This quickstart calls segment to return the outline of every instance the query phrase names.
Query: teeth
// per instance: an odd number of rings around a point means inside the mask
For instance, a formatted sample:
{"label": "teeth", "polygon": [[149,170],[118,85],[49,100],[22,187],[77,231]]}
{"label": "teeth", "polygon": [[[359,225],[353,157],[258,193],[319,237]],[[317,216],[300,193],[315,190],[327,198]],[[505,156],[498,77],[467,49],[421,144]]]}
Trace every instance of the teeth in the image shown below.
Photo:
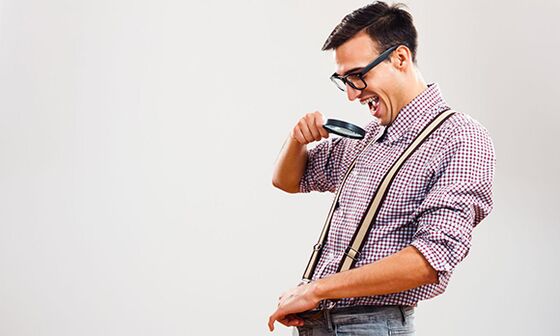
{"label": "teeth", "polygon": [[369,103],[376,104],[379,99],[379,97],[371,97],[363,101],[361,101],[361,104],[364,105]]}

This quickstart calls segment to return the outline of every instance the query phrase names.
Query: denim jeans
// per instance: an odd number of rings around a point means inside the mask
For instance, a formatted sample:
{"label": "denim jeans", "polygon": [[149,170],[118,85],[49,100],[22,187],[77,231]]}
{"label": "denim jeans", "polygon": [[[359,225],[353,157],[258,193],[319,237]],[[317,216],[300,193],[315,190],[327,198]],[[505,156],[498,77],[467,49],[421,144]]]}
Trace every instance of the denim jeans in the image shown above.
{"label": "denim jeans", "polygon": [[333,335],[342,336],[351,335],[364,336],[415,335],[414,320],[414,312],[415,308],[410,306],[359,306],[357,307],[352,307],[302,313],[298,314],[304,321],[304,325],[294,330],[294,335],[307,336],[320,336]]}

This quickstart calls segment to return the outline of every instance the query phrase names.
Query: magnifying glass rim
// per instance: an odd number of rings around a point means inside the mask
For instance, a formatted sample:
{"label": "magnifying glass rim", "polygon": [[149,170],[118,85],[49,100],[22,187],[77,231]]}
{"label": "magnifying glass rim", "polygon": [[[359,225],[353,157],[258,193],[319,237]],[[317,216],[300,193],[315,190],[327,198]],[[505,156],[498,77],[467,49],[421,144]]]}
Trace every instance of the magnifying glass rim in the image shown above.
{"label": "magnifying glass rim", "polygon": [[[350,138],[355,139],[363,139],[365,135],[365,130],[358,126],[348,122],[336,119],[327,119],[323,127],[330,132],[341,136]],[[356,134],[344,134],[329,126],[334,126],[346,129]]]}

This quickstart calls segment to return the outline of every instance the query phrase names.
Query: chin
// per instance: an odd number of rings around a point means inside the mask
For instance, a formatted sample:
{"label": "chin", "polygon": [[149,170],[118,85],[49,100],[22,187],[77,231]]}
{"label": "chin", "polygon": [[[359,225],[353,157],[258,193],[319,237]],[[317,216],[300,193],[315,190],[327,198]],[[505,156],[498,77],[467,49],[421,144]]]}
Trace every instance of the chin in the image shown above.
{"label": "chin", "polygon": [[383,115],[379,117],[375,116],[374,117],[378,122],[380,125],[385,126],[390,123],[386,120],[386,119],[384,115]]}

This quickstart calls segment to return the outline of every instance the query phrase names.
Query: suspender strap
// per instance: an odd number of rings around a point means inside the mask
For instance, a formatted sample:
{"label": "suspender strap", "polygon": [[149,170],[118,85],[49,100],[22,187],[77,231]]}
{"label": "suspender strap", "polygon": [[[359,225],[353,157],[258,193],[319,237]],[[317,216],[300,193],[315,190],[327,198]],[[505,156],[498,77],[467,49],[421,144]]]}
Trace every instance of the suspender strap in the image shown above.
{"label": "suspender strap", "polygon": [[334,198],[332,205],[326,220],[320,235],[319,240],[313,247],[313,251],[303,274],[303,282],[310,282],[316,267],[326,242],[330,227],[333,214],[336,209],[340,195],[342,189],[354,167],[359,156],[373,143],[383,135],[383,132],[380,132],[379,136],[378,136],[368,143],[364,149],[356,156],[346,171]]}
{"label": "suspender strap", "polygon": [[367,211],[362,219],[360,226],[356,230],[347,250],[343,257],[339,266],[338,272],[342,272],[348,270],[354,266],[358,259],[359,254],[366,240],[368,234],[375,223],[375,219],[394,179],[397,173],[404,163],[420,146],[427,138],[431,134],[446,120],[455,113],[448,110],[440,114],[429,123],[420,133],[416,138],[401,155],[385,175],[376,191]]}
{"label": "suspender strap", "polygon": [[314,245],[311,257],[305,270],[302,280],[305,282],[311,281],[314,272],[321,255],[322,250],[327,239],[328,234],[330,227],[330,225],[334,212],[336,209],[341,192],[345,183],[347,179],[354,167],[357,161],[357,159],[370,145],[376,141],[384,134],[384,129],[380,134],[367,144],[361,152],[356,156],[347,170],[343,178],[337,191],[319,238],[318,243]]}
{"label": "suspender strap", "polygon": [[[353,267],[359,258],[360,252],[373,225],[380,208],[397,173],[404,163],[428,137],[431,134],[446,120],[456,112],[448,110],[441,113],[428,124],[420,133],[395,162],[383,178],[367,210],[362,219],[361,223],[358,227],[343,257],[339,266],[338,272],[346,271]],[[338,189],[318,242],[314,247],[312,254],[303,276],[303,281],[310,282],[320,257],[322,249],[327,239],[330,223],[340,195],[348,176],[356,164],[357,158],[361,155],[357,155],[344,176]],[[364,152],[376,139],[374,138],[364,149]]]}

